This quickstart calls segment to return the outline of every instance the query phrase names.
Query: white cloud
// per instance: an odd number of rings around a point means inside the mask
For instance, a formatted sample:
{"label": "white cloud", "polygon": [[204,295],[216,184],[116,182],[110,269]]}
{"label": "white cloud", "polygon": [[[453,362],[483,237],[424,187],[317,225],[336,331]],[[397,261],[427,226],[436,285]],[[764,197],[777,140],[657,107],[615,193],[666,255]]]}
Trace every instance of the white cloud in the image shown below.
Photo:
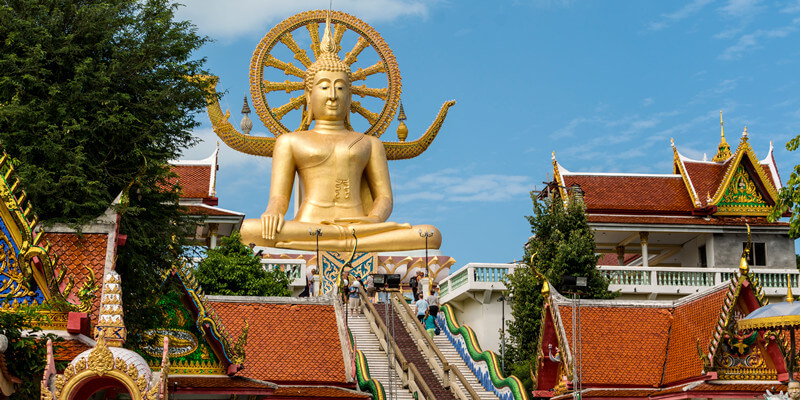
{"label": "white cloud", "polygon": [[797,18],[789,25],[772,29],[764,30],[761,29],[754,32],[742,35],[735,44],[726,48],[718,58],[725,60],[732,60],[739,59],[745,53],[761,47],[761,39],[768,39],[783,38],[796,31],[798,23],[800,23],[800,18]]}
{"label": "white cloud", "polygon": [[800,12],[800,0],[795,0],[793,3],[788,5],[784,8],[780,10],[780,12],[785,13],[795,13]]}
{"label": "white cloud", "polygon": [[654,103],[654,99],[649,97],[644,99],[643,98],[642,105],[645,107],[647,107],[653,104]]}
{"label": "white cloud", "polygon": [[680,9],[668,14],[661,15],[663,18],[657,22],[651,22],[648,29],[656,31],[661,30],[676,22],[683,20],[698,12],[708,4],[712,2],[712,0],[695,0]]}
{"label": "white cloud", "polygon": [[761,0],[729,0],[727,5],[721,8],[721,11],[731,17],[738,18],[749,17],[760,11],[759,3],[761,3]]}
{"label": "white cloud", "polygon": [[416,177],[407,182],[394,186],[395,198],[395,203],[405,203],[422,200],[452,202],[497,202],[506,201],[526,195],[533,189],[533,182],[532,178],[525,176],[504,175],[496,174],[483,174],[464,176],[461,170],[455,169],[447,169],[440,171]]}
{"label": "white cloud", "polygon": [[[197,26],[200,33],[218,39],[234,39],[240,36],[254,33],[267,32],[276,22],[302,11],[328,8],[329,2],[322,0],[230,0],[223,2],[212,0],[183,0],[184,7],[179,7],[177,14],[178,18],[191,20]],[[335,9],[352,14],[368,23],[393,20],[400,17],[408,16],[425,18],[428,14],[431,2],[419,0],[336,0]]]}

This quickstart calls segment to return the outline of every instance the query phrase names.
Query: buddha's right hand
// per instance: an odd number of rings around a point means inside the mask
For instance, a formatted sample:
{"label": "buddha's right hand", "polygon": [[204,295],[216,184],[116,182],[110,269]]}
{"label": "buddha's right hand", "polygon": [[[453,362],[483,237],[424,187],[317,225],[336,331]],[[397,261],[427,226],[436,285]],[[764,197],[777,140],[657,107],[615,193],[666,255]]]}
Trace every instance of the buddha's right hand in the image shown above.
{"label": "buddha's right hand", "polygon": [[284,224],[284,216],[279,213],[275,213],[267,211],[261,215],[262,229],[262,235],[265,239],[270,240],[275,240],[276,234],[280,232]]}

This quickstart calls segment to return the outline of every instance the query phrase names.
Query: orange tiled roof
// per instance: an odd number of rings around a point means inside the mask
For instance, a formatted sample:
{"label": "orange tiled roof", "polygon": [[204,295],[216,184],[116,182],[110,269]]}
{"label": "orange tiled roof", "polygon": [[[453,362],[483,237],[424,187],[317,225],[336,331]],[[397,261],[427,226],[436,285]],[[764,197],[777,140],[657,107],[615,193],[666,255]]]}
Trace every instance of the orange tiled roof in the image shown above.
{"label": "orange tiled roof", "polygon": [[664,372],[664,382],[667,383],[698,376],[702,373],[703,363],[696,351],[698,343],[702,349],[707,349],[712,338],[712,334],[725,298],[728,288],[721,287],[707,295],[688,303],[679,305],[674,311],[670,342]]}
{"label": "orange tiled roof", "polygon": [[717,191],[724,177],[728,167],[733,158],[729,158],[726,162],[722,163],[696,162],[688,161],[684,161],[686,172],[693,185],[699,200],[704,207],[707,203],[709,197],[713,197]]}
{"label": "orange tiled roof", "polygon": [[178,175],[177,181],[181,188],[181,197],[186,198],[204,198],[209,197],[210,182],[211,176],[211,165],[171,165],[172,172]]}
{"label": "orange tiled roof", "polygon": [[198,215],[221,216],[229,216],[240,217],[244,216],[241,213],[233,212],[215,207],[208,206],[192,205],[188,205],[190,206],[185,206],[187,214],[192,215]]}
{"label": "orange tiled roof", "polygon": [[333,305],[307,304],[240,303],[216,301],[209,301],[209,305],[217,312],[232,338],[239,337],[246,320],[249,324],[249,331],[245,351],[244,369],[237,375],[250,378],[278,383],[307,383],[341,385],[349,383],[346,376],[342,349]]}
{"label": "orange tiled roof", "polygon": [[[90,274],[86,267],[90,269],[98,286],[102,285],[104,271],[105,267],[108,235],[100,233],[85,233],[80,236],[73,233],[45,233],[43,237],[44,241],[49,241],[52,245],[53,252],[59,256],[61,264],[66,268],[67,277],[62,284],[62,289],[69,277],[73,275],[75,284],[72,292],[67,296],[68,300],[75,303],[79,302],[75,294],[84,283],[88,281]],[[92,324],[96,322],[99,309],[101,290],[96,290],[91,315]]]}
{"label": "orange tiled roof", "polygon": [[287,386],[277,387],[274,393],[274,396],[288,397],[300,397],[323,398],[341,398],[362,399],[371,398],[370,394],[363,392],[357,392],[345,389],[332,387],[295,386],[285,387]]}
{"label": "orange tiled roof", "polygon": [[670,214],[690,214],[694,207],[681,177],[673,175],[656,176],[616,175],[583,175],[570,173],[563,176],[567,188],[577,183],[584,192],[584,200],[589,214],[603,210],[612,210],[623,212],[639,214],[656,212]]}
{"label": "orange tiled roof", "polygon": [[[656,387],[660,382],[666,353],[670,314],[667,309],[650,307],[616,307],[582,306],[581,313],[583,368],[583,381],[586,385],[595,384],[607,384]],[[558,305],[568,345],[572,348],[572,305]]]}
{"label": "orange tiled roof", "polygon": [[218,376],[196,377],[171,376],[169,379],[169,387],[172,387],[177,382],[179,389],[184,388],[202,389],[211,388],[240,388],[263,389],[274,389],[275,386],[267,382],[261,382],[249,379],[244,379],[240,377]]}
{"label": "orange tiled roof", "polygon": [[[702,348],[707,348],[712,337],[713,329],[728,289],[727,285],[719,285],[702,294],[685,302],[648,305],[629,303],[595,301],[581,307],[581,332],[583,355],[583,381],[586,385],[658,387],[682,380],[701,376],[703,365],[696,351],[698,340]],[[570,300],[559,300],[558,309],[568,344],[572,348],[572,306]]]}
{"label": "orange tiled roof", "polygon": [[70,362],[78,355],[84,351],[93,347],[77,340],[66,340],[64,341],[56,342],[53,344],[54,358],[55,361],[61,361]]}
{"label": "orange tiled roof", "polygon": [[789,223],[780,221],[770,222],[765,217],[716,217],[696,216],[692,217],[680,216],[658,216],[636,215],[606,215],[587,215],[588,222],[593,223],[646,224],[706,225],[719,226],[744,226],[746,222],[752,226],[783,226],[788,227]]}

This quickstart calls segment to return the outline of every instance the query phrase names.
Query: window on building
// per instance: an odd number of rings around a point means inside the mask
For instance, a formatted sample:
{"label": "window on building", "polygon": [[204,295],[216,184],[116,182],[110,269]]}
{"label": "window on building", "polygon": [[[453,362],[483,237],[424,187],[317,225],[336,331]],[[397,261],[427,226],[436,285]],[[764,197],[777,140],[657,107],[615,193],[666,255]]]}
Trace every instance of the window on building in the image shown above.
{"label": "window on building", "polygon": [[[752,266],[766,266],[766,250],[765,243],[761,242],[753,242],[752,247],[747,260],[748,264]],[[745,241],[743,244],[743,249],[746,247],[747,243]]]}
{"label": "window on building", "polygon": [[699,261],[700,267],[708,267],[707,258],[706,245],[703,245],[698,248]]}

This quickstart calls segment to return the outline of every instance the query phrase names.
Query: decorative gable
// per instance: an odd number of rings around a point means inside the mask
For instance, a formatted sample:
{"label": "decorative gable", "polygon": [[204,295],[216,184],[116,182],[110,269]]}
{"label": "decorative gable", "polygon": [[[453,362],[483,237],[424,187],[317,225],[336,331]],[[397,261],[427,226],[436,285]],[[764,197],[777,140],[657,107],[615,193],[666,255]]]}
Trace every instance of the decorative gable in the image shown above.
{"label": "decorative gable", "polygon": [[145,359],[153,371],[160,369],[162,364],[160,346],[165,337],[169,339],[170,374],[207,375],[234,374],[241,369],[241,365],[244,360],[244,349],[248,330],[247,323],[241,334],[235,342],[231,341],[226,329],[215,312],[209,308],[207,299],[188,266],[172,268],[165,276],[162,295],[158,302],[162,307],[162,323],[159,327],[145,331],[144,336],[146,342],[138,351]]}
{"label": "decorative gable", "polygon": [[729,161],[725,174],[709,204],[717,207],[715,215],[765,216],[770,213],[778,195],[775,187],[761,164],[756,157],[749,143],[745,128],[745,131],[735,154]]}

